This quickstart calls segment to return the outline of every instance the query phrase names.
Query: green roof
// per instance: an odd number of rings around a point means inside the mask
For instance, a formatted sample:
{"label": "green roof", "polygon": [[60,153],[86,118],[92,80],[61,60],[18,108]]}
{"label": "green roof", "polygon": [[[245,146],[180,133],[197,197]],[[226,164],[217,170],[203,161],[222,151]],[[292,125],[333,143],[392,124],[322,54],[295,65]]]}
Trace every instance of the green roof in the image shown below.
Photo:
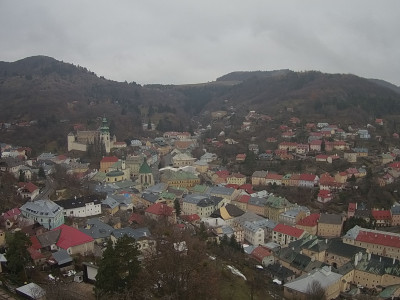
{"label": "green roof", "polygon": [[207,190],[208,186],[204,185],[196,185],[192,188],[192,192],[195,193],[203,193]]}
{"label": "green roof", "polygon": [[152,173],[151,169],[147,163],[145,159],[139,170],[140,175],[141,174],[145,174]]}

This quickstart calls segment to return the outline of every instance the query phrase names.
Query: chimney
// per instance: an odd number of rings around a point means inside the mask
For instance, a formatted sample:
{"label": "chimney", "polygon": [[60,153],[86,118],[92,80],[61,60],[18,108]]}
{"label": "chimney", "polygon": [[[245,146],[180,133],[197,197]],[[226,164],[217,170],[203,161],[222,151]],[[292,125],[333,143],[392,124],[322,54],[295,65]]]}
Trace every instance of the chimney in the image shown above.
{"label": "chimney", "polygon": [[382,257],[380,255],[379,261],[381,262],[382,261]]}
{"label": "chimney", "polygon": [[328,239],[325,239],[325,243],[327,244],[328,243]]}
{"label": "chimney", "polygon": [[396,258],[393,258],[393,266],[395,264],[396,260]]}
{"label": "chimney", "polygon": [[358,204],[357,201],[355,207],[356,205],[356,210],[358,208]]}
{"label": "chimney", "polygon": [[356,254],[354,260],[354,266],[357,266],[358,262],[358,254]]}
{"label": "chimney", "polygon": [[368,261],[370,261],[371,257],[371,253],[368,253]]}

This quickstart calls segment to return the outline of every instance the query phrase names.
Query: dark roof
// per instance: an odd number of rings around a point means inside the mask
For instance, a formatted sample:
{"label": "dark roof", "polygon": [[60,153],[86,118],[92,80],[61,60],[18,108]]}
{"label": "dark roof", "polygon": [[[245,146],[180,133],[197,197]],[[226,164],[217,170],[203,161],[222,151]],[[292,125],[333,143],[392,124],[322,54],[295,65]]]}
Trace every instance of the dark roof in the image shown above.
{"label": "dark roof", "polygon": [[342,216],[334,214],[320,214],[319,223],[332,224],[342,224]]}
{"label": "dark roof", "polygon": [[36,236],[42,248],[52,246],[50,245],[56,244],[60,236],[61,232],[61,230],[59,229],[55,229],[55,230],[44,232],[46,233],[41,234]]}
{"label": "dark roof", "polygon": [[329,241],[329,245],[326,253],[330,253],[338,255],[344,257],[350,258],[354,257],[354,255],[360,252],[364,253],[366,249],[344,243],[343,242],[340,238],[336,238],[338,239],[333,239]]}
{"label": "dark roof", "polygon": [[101,204],[101,200],[99,200],[97,196],[91,195],[89,196],[85,196],[77,198],[73,198],[56,201],[57,204],[65,209],[70,209],[74,208],[85,207],[86,202],[87,203],[94,202],[94,204]]}
{"label": "dark roof", "polygon": [[280,280],[286,280],[286,279],[295,275],[295,273],[291,270],[283,266],[278,263],[274,263],[276,264],[272,264],[265,267],[266,272],[271,275],[271,276]]}
{"label": "dark roof", "polygon": [[141,197],[146,200],[152,203],[154,203],[159,199],[159,195],[152,194],[148,193],[143,193]]}

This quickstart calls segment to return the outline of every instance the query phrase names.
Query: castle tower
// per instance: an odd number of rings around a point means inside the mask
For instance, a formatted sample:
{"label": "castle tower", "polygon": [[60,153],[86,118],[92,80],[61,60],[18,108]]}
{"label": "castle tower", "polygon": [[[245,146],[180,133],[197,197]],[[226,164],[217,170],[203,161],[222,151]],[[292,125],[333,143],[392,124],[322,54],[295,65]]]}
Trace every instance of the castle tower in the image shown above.
{"label": "castle tower", "polygon": [[100,128],[100,137],[102,144],[104,144],[106,152],[106,153],[110,153],[111,145],[109,128],[107,123],[107,119],[104,117],[102,122],[102,126]]}
{"label": "castle tower", "polygon": [[74,150],[73,149],[73,144],[75,141],[75,137],[74,133],[70,132],[67,137],[67,139],[68,151]]}
{"label": "castle tower", "polygon": [[153,186],[154,184],[154,178],[151,169],[147,163],[146,159],[145,159],[139,170],[139,181],[142,188],[143,189],[149,186]]}

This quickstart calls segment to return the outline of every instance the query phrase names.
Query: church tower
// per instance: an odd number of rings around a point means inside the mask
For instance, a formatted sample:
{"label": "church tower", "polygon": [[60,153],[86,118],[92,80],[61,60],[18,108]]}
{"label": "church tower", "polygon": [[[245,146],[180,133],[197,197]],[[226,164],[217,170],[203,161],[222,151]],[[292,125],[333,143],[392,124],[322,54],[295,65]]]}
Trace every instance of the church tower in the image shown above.
{"label": "church tower", "polygon": [[146,159],[145,159],[139,170],[139,182],[143,190],[144,189],[148,187],[154,185],[154,178],[151,169],[147,163]]}
{"label": "church tower", "polygon": [[100,128],[100,139],[102,143],[105,147],[105,150],[107,154],[110,153],[111,147],[110,135],[109,128],[107,123],[107,119],[104,117],[103,116],[102,125]]}

